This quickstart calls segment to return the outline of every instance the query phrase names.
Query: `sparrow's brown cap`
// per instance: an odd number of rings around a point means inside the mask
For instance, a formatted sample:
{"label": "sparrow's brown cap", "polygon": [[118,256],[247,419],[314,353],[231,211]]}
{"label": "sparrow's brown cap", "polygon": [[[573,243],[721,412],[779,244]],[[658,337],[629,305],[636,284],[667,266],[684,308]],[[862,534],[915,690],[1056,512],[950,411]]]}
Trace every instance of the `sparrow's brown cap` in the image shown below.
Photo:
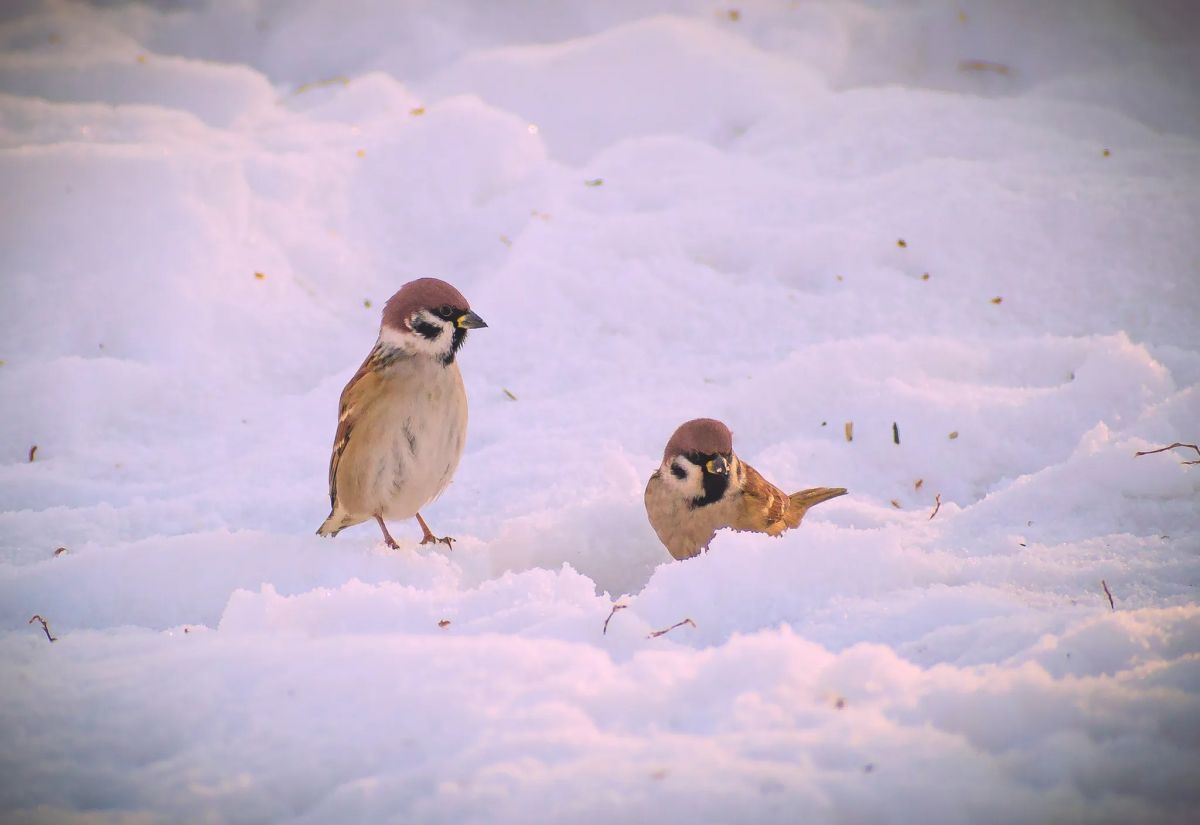
{"label": "sparrow's brown cap", "polygon": [[436,278],[427,277],[414,280],[404,285],[386,302],[382,315],[382,326],[403,330],[407,319],[418,309],[434,310],[443,306],[449,306],[462,312],[471,309],[465,297],[454,287],[448,283]]}
{"label": "sparrow's brown cap", "polygon": [[680,425],[669,440],[664,451],[664,461],[668,461],[678,455],[696,453],[709,455],[718,454],[728,454],[732,452],[732,435],[727,426],[718,420],[707,418],[697,418]]}

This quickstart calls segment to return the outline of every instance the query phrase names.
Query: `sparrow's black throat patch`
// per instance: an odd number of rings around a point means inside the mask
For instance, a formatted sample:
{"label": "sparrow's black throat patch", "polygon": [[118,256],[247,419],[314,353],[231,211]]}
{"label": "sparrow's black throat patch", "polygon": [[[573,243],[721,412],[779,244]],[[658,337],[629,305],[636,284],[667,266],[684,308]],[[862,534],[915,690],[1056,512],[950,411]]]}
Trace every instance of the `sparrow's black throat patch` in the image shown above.
{"label": "sparrow's black throat patch", "polygon": [[710,505],[722,499],[727,491],[730,479],[728,473],[713,474],[709,472],[706,465],[711,460],[717,457],[716,454],[689,453],[685,457],[701,469],[703,495],[692,499],[691,506],[697,508]]}
{"label": "sparrow's black throat patch", "polygon": [[443,364],[447,366],[453,362],[458,351],[465,342],[466,336],[468,331],[466,328],[456,327],[452,334],[451,346],[450,350],[443,359]]}

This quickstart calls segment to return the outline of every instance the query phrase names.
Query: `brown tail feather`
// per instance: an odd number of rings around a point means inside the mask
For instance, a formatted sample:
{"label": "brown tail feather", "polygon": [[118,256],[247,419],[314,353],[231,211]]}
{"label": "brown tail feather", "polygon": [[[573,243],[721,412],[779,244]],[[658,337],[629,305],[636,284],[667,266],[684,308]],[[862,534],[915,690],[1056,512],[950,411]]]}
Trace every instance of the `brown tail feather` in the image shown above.
{"label": "brown tail feather", "polygon": [[335,520],[332,512],[329,516],[316,531],[318,535],[333,537],[337,535],[342,528]]}
{"label": "brown tail feather", "polygon": [[363,519],[356,520],[347,516],[344,512],[340,512],[335,508],[317,530],[318,535],[333,537],[345,528],[361,522]]}
{"label": "brown tail feather", "polygon": [[793,528],[799,525],[807,510],[816,505],[831,499],[847,494],[847,488],[820,487],[802,490],[789,496],[790,503],[785,516],[788,526]]}

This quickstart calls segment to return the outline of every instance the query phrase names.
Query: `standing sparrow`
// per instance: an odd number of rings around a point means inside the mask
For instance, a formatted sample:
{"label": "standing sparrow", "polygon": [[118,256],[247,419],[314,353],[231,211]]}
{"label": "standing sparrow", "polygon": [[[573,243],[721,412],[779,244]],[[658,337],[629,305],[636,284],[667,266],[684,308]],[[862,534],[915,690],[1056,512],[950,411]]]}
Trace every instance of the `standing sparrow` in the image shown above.
{"label": "standing sparrow", "polygon": [[467,424],[467,401],[463,381],[455,357],[469,330],[487,326],[452,285],[434,278],[422,278],[406,284],[385,303],[379,336],[369,355],[342,392],[329,472],[330,515],[316,532],[335,537],[342,529],[375,518],[389,547],[398,548],[383,519],[406,519],[415,515],[424,533],[422,543],[443,542],[449,546],[454,539],[434,537],[418,510],[439,496],[450,482],[464,447]]}
{"label": "standing sparrow", "polygon": [[676,559],[690,558],[707,549],[717,530],[728,527],[738,531],[764,532],[776,537],[788,529],[797,527],[809,507],[847,493],[846,488],[812,488],[788,495],[764,479],[754,468],[742,461],[732,451],[732,433],[721,421],[702,418],[686,422],[678,428],[667,443],[660,468],[651,475],[645,493],[645,504],[650,523],[670,554]]}

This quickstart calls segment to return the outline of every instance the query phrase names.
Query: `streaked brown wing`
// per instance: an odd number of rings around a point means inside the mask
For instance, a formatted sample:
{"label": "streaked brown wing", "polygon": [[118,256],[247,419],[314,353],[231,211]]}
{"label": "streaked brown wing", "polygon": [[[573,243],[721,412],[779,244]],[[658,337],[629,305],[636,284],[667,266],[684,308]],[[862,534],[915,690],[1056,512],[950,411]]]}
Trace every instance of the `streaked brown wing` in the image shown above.
{"label": "streaked brown wing", "polygon": [[742,490],[743,501],[738,510],[737,520],[733,526],[735,530],[766,532],[775,535],[786,529],[784,514],[788,505],[788,497],[779,489],[766,480],[749,464],[742,462],[744,470],[744,478]]}
{"label": "streaked brown wing", "polygon": [[337,504],[336,485],[337,472],[341,459],[349,442],[357,415],[361,410],[363,400],[370,397],[376,391],[379,380],[380,350],[377,346],[368,356],[342,391],[339,404],[339,417],[332,450],[328,477],[331,506],[336,509]]}

